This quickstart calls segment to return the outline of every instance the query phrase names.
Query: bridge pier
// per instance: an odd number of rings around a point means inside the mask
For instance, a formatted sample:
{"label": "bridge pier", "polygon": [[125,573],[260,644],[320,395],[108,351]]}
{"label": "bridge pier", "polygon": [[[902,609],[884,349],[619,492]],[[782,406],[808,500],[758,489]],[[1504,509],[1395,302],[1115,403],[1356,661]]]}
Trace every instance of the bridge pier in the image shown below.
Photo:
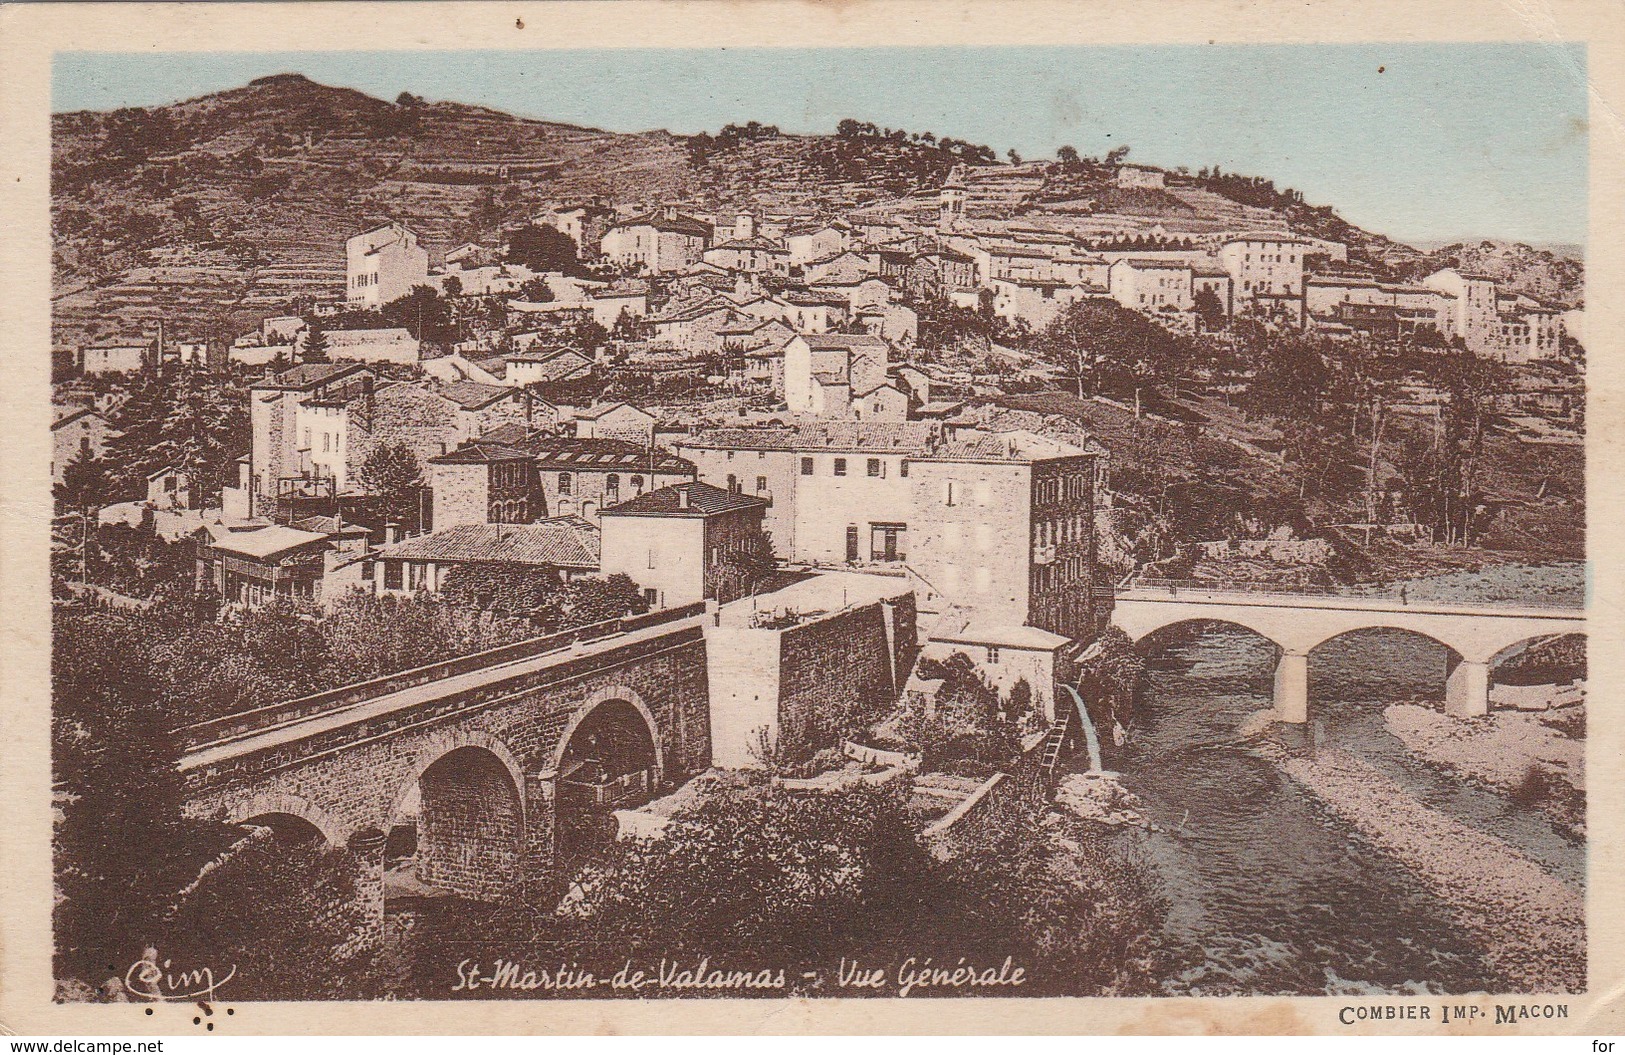
{"label": "bridge pier", "polygon": [[1301,724],[1308,721],[1308,656],[1306,652],[1296,652],[1283,648],[1276,666],[1274,682],[1274,707],[1277,720],[1288,723]]}
{"label": "bridge pier", "polygon": [[1487,716],[1489,708],[1490,663],[1463,659],[1448,672],[1446,684],[1445,709],[1447,715],[1460,718]]}
{"label": "bridge pier", "polygon": [[346,847],[354,862],[356,895],[357,900],[365,909],[372,935],[381,934],[385,914],[384,877],[387,836],[378,828],[366,828],[354,832],[347,841]]}

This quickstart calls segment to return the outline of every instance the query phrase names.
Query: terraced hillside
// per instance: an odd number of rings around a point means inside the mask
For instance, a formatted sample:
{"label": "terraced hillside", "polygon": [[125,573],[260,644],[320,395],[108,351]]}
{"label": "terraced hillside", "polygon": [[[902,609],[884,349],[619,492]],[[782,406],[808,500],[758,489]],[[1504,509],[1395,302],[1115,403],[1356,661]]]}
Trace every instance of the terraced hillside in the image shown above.
{"label": "terraced hillside", "polygon": [[1291,223],[1319,234],[1335,229],[1392,249],[1394,244],[1348,227],[1330,211],[1297,206],[1298,214],[1244,205],[1202,188],[1124,189],[1097,178],[1087,186],[1059,177],[1052,163],[994,164],[988,147],[845,122],[841,135],[789,135],[755,124],[687,138],[660,131],[624,134],[511,116],[488,108],[403,97],[391,102],[284,73],[219,93],[155,109],[61,114],[53,118],[55,340],[60,344],[139,331],[163,315],[179,336],[232,334],[306,299],[337,297],[343,290],[343,240],[383,219],[402,219],[419,231],[432,258],[464,241],[491,238],[551,200],[601,193],[624,205],[681,199],[696,209],[752,208],[761,212],[806,216],[858,212],[930,218],[936,212],[936,190],[957,164],[969,158],[967,215],[978,224],[1015,220],[1089,236],[1145,229],[1160,222],[1169,232],[1280,228]]}

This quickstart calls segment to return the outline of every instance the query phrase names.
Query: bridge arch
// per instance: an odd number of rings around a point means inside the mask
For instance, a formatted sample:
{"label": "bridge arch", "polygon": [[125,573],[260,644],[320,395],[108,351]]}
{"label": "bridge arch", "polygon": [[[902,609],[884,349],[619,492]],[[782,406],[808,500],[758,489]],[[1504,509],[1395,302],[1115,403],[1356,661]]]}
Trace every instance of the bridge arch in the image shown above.
{"label": "bridge arch", "polygon": [[415,789],[418,799],[416,854],[417,878],[424,884],[477,900],[499,898],[521,883],[526,837],[526,787],[523,772],[511,750],[498,739],[474,730],[435,737],[422,748],[396,801],[395,812],[402,810]]}
{"label": "bridge arch", "polygon": [[242,825],[262,825],[271,828],[276,838],[300,838],[313,834],[330,847],[343,847],[349,833],[347,828],[325,811],[302,796],[279,792],[261,792],[238,802],[227,813],[227,823]]}
{"label": "bridge arch", "polygon": [[1218,626],[1243,630],[1267,642],[1278,650],[1282,650],[1283,646],[1271,633],[1241,620],[1219,616],[1194,615],[1172,618],[1138,634],[1129,631],[1137,650],[1143,653],[1157,646],[1159,637],[1179,628],[1209,626]]}
{"label": "bridge arch", "polygon": [[653,713],[636,690],[626,685],[618,684],[598,689],[572,714],[554,750],[550,768],[556,773],[562,773],[572,743],[586,720],[601,707],[608,705],[623,704],[637,714],[646,730],[653,757],[654,768],[659,774],[664,774],[664,757],[659,727]]}
{"label": "bridge arch", "polygon": [[656,794],[664,775],[664,760],[659,727],[651,711],[636,691],[625,685],[611,685],[597,691],[574,712],[554,751],[553,772],[558,776],[555,807],[556,845],[568,851],[587,851],[612,839],[616,826],[608,814],[615,809],[640,805]]}

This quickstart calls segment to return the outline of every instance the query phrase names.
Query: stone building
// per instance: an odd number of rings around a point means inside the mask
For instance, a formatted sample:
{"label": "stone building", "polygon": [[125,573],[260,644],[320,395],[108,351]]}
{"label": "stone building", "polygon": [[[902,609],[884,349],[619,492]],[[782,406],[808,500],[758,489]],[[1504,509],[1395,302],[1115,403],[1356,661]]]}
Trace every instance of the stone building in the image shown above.
{"label": "stone building", "polygon": [[428,284],[428,253],[419,243],[418,235],[403,223],[392,222],[351,237],[346,243],[346,300],[353,307],[378,308],[408,294],[414,286]]}
{"label": "stone building", "polygon": [[1305,256],[1316,246],[1296,236],[1287,234],[1249,234],[1235,237],[1224,242],[1220,250],[1220,261],[1231,277],[1234,312],[1237,316],[1250,314],[1279,319],[1289,324],[1301,327],[1304,321],[1304,290]]}
{"label": "stone building", "polygon": [[665,486],[600,511],[599,524],[602,535],[601,565],[604,575],[625,574],[639,584],[652,608],[669,608],[710,598],[726,602],[740,595],[748,584],[741,575],[745,564],[757,556],[766,501],[695,481]]}
{"label": "stone building", "polygon": [[919,650],[915,597],[907,578],[832,572],[817,575],[775,592],[722,605],[714,625],[706,628],[713,764],[729,768],[761,768],[763,744],[783,759],[802,760],[821,749],[838,748],[844,730],[882,716],[899,697]]}
{"label": "stone building", "polygon": [[602,254],[611,263],[644,271],[651,274],[667,274],[680,271],[700,260],[713,235],[711,225],[681,213],[675,205],[665,205],[657,212],[612,226],[604,234],[601,241]]}

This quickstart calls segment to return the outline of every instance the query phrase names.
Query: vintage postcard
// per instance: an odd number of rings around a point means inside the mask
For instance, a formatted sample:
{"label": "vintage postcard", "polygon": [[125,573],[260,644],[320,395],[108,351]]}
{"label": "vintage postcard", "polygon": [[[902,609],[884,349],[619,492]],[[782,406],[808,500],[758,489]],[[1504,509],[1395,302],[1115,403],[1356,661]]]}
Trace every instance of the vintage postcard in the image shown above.
{"label": "vintage postcard", "polygon": [[1607,4],[1150,4],[812,3],[11,5],[0,8],[4,334],[0,1029],[28,1034],[514,1032],[1621,1033],[1623,1024],[1620,564],[1622,38]]}

